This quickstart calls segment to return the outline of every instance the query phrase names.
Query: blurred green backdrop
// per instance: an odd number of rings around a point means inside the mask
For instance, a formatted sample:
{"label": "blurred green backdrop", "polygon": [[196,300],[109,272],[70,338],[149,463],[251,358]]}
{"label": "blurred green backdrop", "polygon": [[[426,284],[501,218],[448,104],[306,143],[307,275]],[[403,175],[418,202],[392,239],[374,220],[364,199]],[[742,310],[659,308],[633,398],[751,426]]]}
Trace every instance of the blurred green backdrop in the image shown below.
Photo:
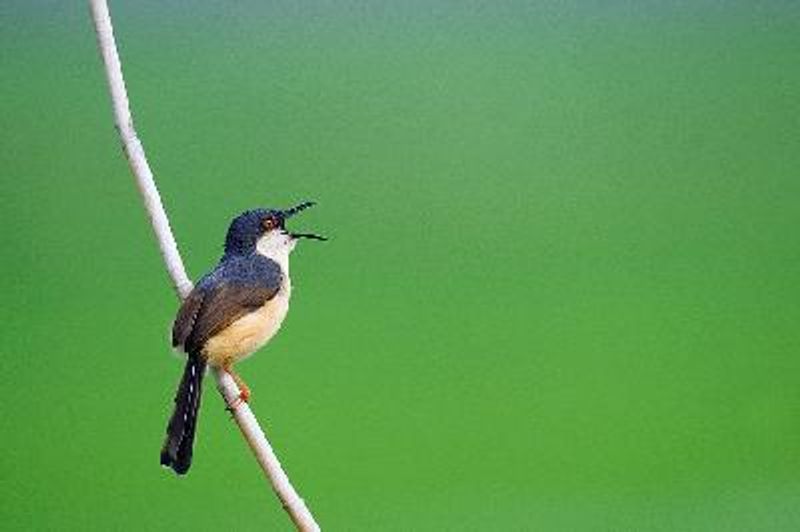
{"label": "blurred green backdrop", "polygon": [[[243,209],[315,199],[321,204],[295,225],[332,236],[329,244],[304,244],[293,255],[294,299],[284,330],[263,352],[239,366],[254,392],[252,404],[296,485],[327,530],[797,530],[800,526],[800,245],[800,103],[800,8],[796,2],[521,2],[297,2],[113,2],[112,11],[137,124],[192,278],[216,262],[229,218]],[[2,522],[5,529],[291,529],[208,380],[193,470],[180,480],[158,466],[157,456],[181,365],[168,348],[167,331],[177,305],[112,126],[110,108],[87,8],[83,2],[5,2],[0,6],[2,230]]]}

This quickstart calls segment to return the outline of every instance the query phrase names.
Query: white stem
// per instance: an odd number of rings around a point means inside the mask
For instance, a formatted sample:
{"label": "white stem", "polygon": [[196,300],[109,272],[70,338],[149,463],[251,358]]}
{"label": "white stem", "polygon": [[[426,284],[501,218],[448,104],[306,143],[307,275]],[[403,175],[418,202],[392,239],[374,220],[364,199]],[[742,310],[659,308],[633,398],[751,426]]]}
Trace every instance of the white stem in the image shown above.
{"label": "white stem", "polygon": [[115,125],[120,137],[123,149],[133,174],[167,269],[176,290],[181,299],[185,298],[192,289],[192,284],[187,275],[156,186],[142,144],[138,138],[134,126],[113,32],[110,16],[106,2],[91,0],[90,5],[97,36],[98,47],[103,59],[108,87],[111,96]]}
{"label": "white stem", "polygon": [[[192,283],[187,275],[165,211],[142,145],[135,131],[107,4],[106,0],[90,0],[90,7],[97,37],[98,47],[103,59],[108,87],[111,97],[115,123],[127,158],[167,269],[178,296],[183,300],[192,289]],[[316,531],[320,529],[304,502],[292,486],[255,416],[247,404],[238,400],[240,391],[230,375],[223,371],[214,370],[214,374],[219,390],[227,405],[238,404],[234,411],[234,418],[263,471],[299,531]]]}
{"label": "white stem", "polygon": [[246,404],[239,401],[239,390],[230,374],[220,369],[213,369],[218,388],[228,405],[241,403],[233,412],[234,418],[239,426],[242,433],[281,502],[284,508],[289,514],[297,529],[303,531],[319,531],[320,529],[302,498],[297,493],[294,489],[251,409]]}

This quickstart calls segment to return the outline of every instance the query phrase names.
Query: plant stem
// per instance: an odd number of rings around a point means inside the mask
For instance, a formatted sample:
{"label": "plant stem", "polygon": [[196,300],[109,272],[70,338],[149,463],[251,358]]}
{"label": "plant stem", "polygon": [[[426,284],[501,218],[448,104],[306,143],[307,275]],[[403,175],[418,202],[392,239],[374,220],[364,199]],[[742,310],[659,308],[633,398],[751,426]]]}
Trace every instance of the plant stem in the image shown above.
{"label": "plant stem", "polygon": [[[106,0],[90,0],[91,13],[97,37],[98,47],[103,60],[114,116],[115,125],[159,247],[163,259],[174,288],[180,299],[184,299],[192,290],[192,283],[187,275],[165,211],[142,145],[135,131],[108,7]],[[276,494],[298,530],[304,531],[316,531],[320,529],[309,510],[291,484],[249,405],[237,400],[240,392],[232,377],[221,369],[212,369],[218,388],[227,405],[238,404],[233,413],[236,422]]]}

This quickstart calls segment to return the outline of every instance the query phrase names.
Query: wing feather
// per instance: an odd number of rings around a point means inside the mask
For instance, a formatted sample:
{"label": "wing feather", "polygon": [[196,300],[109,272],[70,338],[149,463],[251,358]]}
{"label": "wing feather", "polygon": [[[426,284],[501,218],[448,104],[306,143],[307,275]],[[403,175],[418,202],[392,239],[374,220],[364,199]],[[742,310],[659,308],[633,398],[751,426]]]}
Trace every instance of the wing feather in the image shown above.
{"label": "wing feather", "polygon": [[191,333],[186,340],[185,347],[187,352],[200,352],[207,341],[241,317],[259,309],[277,294],[278,287],[272,288],[261,286],[250,286],[226,283],[219,286],[206,295],[199,314]]}
{"label": "wing feather", "polygon": [[183,346],[191,333],[195,323],[195,321],[204,299],[202,291],[194,288],[183,302],[174,321],[172,331],[172,343],[173,347]]}
{"label": "wing feather", "polygon": [[237,260],[233,259],[224,262],[214,271],[199,281],[197,285],[182,304],[173,325],[172,338],[173,346],[182,346],[187,353],[200,353],[206,342],[242,316],[259,309],[276,295],[280,288],[283,276],[280,268],[277,263],[263,257],[250,257]]}

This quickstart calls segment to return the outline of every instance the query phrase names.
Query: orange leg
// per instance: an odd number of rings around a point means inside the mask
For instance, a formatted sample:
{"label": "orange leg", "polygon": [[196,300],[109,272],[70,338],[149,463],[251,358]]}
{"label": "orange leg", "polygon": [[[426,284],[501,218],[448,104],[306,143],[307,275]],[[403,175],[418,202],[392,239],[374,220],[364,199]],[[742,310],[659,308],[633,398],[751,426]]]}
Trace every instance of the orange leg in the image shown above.
{"label": "orange leg", "polygon": [[223,366],[223,370],[231,376],[241,392],[238,398],[230,407],[232,410],[238,407],[243,402],[248,403],[251,395],[249,388],[243,380],[232,368],[232,364],[227,364]]}

